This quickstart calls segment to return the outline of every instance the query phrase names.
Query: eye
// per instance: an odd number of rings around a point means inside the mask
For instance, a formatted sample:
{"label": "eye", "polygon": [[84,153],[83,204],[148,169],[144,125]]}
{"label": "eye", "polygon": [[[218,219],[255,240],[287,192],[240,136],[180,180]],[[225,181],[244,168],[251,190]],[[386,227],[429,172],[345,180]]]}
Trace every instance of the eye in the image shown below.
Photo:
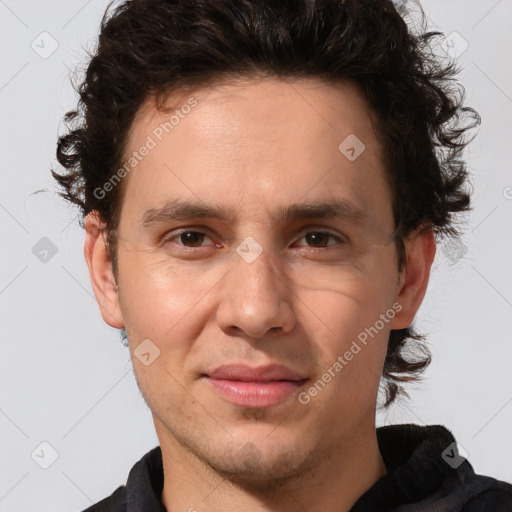
{"label": "eye", "polygon": [[339,243],[344,243],[347,241],[345,239],[328,232],[318,231],[309,231],[302,236],[299,241],[304,239],[308,244],[313,244],[313,248],[325,248],[330,247],[337,244],[327,245],[329,238],[333,239]]}
{"label": "eye", "polygon": [[[335,235],[329,232],[319,231],[310,231],[304,233],[297,241],[305,240],[307,245],[314,249],[319,249],[328,248],[337,245],[342,245],[346,243],[346,239]],[[170,242],[174,242],[178,245],[186,249],[193,249],[203,247],[204,239],[212,239],[205,233],[200,231],[188,229],[190,230],[182,230],[169,236],[164,239],[164,243]],[[329,239],[331,239],[335,242],[329,244]],[[216,243],[217,248],[221,246]]]}
{"label": "eye", "polygon": [[173,241],[178,240],[177,244],[190,249],[201,247],[205,239],[210,237],[204,233],[200,231],[192,230],[183,230],[179,232],[165,238],[164,243]]}

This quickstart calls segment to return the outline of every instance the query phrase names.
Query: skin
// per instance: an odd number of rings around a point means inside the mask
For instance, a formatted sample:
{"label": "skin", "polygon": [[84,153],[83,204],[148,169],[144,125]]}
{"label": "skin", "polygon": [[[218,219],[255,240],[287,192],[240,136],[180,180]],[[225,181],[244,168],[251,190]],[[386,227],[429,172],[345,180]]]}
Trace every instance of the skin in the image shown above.
{"label": "skin", "polygon": [[[126,328],[137,383],[152,413],[163,456],[165,480],[162,500],[168,511],[192,510],[227,511],[346,511],[387,471],[377,445],[375,422],[376,400],[390,330],[410,326],[425,294],[435,250],[433,231],[413,233],[405,242],[408,258],[406,270],[398,273],[395,243],[382,244],[394,233],[391,192],[369,106],[355,85],[348,81],[334,85],[311,79],[289,81],[266,78],[227,83],[193,93],[198,105],[125,177],[119,230],[118,275],[114,276],[101,230],[102,224],[93,211],[86,219],[85,256],[102,317],[111,327]],[[208,369],[230,362],[260,366],[274,362],[288,366],[309,380],[295,395],[271,407],[240,407],[225,400],[201,377]],[[276,224],[271,218],[278,208],[300,201],[326,200],[336,198],[348,199],[368,214],[367,230],[339,219],[301,219]],[[228,223],[212,217],[165,221],[143,230],[141,220],[146,211],[163,205],[171,196],[232,209],[234,218]],[[306,404],[298,402],[297,393],[310,388],[365,329],[398,302],[402,308],[334,378]],[[127,156],[144,144],[148,135],[170,115],[158,111],[150,98],[140,109],[125,147]],[[324,245],[304,238],[304,230],[352,236],[361,242],[358,251],[337,253],[331,246],[340,240],[327,238]],[[349,161],[337,147],[350,134],[356,134],[367,148],[355,161]],[[250,264],[235,253],[240,243],[251,235],[264,251]],[[133,354],[143,339],[151,339],[161,353],[148,367]],[[177,235],[177,228],[194,229],[207,235],[189,241]],[[191,95],[172,96],[168,105],[178,109]],[[352,264],[339,264],[340,257]]]}

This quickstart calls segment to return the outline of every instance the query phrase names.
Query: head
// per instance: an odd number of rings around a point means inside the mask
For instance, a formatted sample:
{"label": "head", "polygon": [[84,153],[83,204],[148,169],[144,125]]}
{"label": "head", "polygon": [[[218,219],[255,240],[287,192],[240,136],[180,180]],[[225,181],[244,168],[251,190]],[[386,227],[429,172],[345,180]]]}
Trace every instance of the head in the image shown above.
{"label": "head", "polygon": [[[412,34],[392,1],[340,0],[280,2],[131,0],[105,13],[98,44],[80,88],[80,108],[67,114],[71,132],[59,139],[57,157],[67,172],[53,175],[64,188],[63,195],[81,208],[87,231],[85,253],[103,319],[113,327],[125,329],[139,387],[153,414],[158,433],[166,432],[212,467],[227,474],[257,474],[255,466],[279,479],[325,456],[341,435],[347,442],[374,417],[379,385],[385,390],[384,408],[404,392],[401,383],[416,379],[431,360],[423,338],[411,325],[426,291],[436,241],[442,236],[456,236],[455,215],[468,210],[467,171],[462,156],[465,132],[480,121],[451,86],[454,64],[443,67],[429,52],[429,44],[439,33]],[[242,363],[257,367],[273,363],[287,366],[305,385],[273,406],[247,408],[224,399],[208,383],[209,374],[225,363]],[[473,123],[453,126],[468,114]],[[335,202],[343,215],[332,215]]]}

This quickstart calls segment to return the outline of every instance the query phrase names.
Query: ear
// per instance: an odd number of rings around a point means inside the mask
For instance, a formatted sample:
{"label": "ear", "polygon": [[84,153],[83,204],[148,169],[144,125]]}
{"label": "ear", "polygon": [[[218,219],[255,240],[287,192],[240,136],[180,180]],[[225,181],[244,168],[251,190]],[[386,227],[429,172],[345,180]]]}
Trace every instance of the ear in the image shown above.
{"label": "ear", "polygon": [[416,231],[404,240],[407,257],[407,262],[403,271],[400,276],[396,301],[402,305],[402,308],[393,319],[391,323],[391,329],[403,329],[409,327],[412,323],[425,295],[430,275],[430,271],[436,252],[436,246],[434,233],[432,229]]}
{"label": "ear", "polygon": [[105,225],[100,220],[97,212],[93,211],[86,216],[85,223],[85,229],[86,233],[84,247],[84,255],[88,266],[92,287],[104,321],[109,325],[116,328],[123,328],[124,324],[119,303],[119,298],[117,290],[117,285],[112,270],[112,266],[105,242],[102,235],[102,229]]}

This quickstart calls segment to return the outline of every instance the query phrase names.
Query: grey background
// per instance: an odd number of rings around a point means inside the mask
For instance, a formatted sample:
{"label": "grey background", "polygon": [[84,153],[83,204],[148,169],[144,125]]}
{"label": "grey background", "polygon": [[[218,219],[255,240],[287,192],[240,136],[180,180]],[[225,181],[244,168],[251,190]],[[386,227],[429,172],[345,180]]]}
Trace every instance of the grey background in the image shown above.
{"label": "grey background", "polygon": [[[0,391],[0,511],[79,511],[109,494],[126,480],[129,469],[143,454],[158,444],[149,410],[144,403],[135,383],[127,350],[119,341],[119,332],[103,323],[91,288],[83,253],[84,234],[77,222],[77,212],[57,197],[49,169],[54,163],[57,134],[63,130],[62,115],[76,105],[76,96],[69,82],[70,71],[85,60],[85,49],[93,45],[106,0],[70,1],[0,0],[0,135],[1,147],[0,228],[1,232],[0,305],[1,324]],[[470,45],[460,56],[468,103],[482,115],[482,126],[467,155],[472,173],[474,209],[469,216],[461,246],[440,244],[427,294],[417,317],[417,327],[428,334],[434,358],[422,384],[410,387],[411,399],[378,416],[378,424],[405,422],[446,425],[454,434],[477,472],[512,482],[512,403],[512,335],[512,184],[511,157],[512,73],[510,64],[512,1],[464,0],[430,0],[421,2],[434,27],[442,31],[455,43],[451,51],[461,52],[464,39]],[[42,262],[36,253],[42,237],[47,237],[56,248]],[[46,470],[39,466],[51,463],[52,449],[40,443],[47,441],[59,456]],[[53,44],[59,46],[48,56]]]}

